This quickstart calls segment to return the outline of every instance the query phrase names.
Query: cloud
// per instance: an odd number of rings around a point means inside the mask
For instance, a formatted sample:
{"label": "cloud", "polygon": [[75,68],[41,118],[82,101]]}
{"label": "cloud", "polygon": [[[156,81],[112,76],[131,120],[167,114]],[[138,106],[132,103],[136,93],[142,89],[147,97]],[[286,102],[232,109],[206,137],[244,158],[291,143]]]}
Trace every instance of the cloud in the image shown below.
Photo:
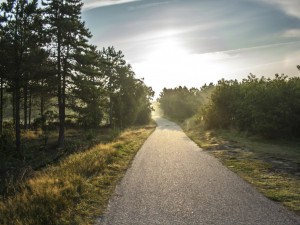
{"label": "cloud", "polygon": [[[261,49],[272,48],[276,48],[281,46],[298,45],[300,44],[300,41],[295,41],[293,42],[285,42],[273,44],[264,45],[252,47],[236,49],[229,50],[223,51],[219,51],[219,52],[231,54],[231,53],[242,52],[257,50]],[[212,53],[211,51],[210,53]]]}
{"label": "cloud", "polygon": [[141,1],[139,0],[83,0],[84,5],[83,6],[83,10],[87,10],[95,8],[103,7],[108,6],[120,4],[123,4],[132,2]]}
{"label": "cloud", "polygon": [[285,31],[285,33],[283,35],[283,37],[292,38],[299,38],[300,36],[300,29],[292,29]]}
{"label": "cloud", "polygon": [[259,0],[268,4],[274,5],[278,7],[287,14],[298,18],[300,19],[300,7],[299,0]]}
{"label": "cloud", "polygon": [[145,9],[148,8],[155,7],[163,5],[170,3],[168,1],[166,2],[161,2],[153,3],[145,4],[137,6],[131,6],[127,8],[130,10]]}

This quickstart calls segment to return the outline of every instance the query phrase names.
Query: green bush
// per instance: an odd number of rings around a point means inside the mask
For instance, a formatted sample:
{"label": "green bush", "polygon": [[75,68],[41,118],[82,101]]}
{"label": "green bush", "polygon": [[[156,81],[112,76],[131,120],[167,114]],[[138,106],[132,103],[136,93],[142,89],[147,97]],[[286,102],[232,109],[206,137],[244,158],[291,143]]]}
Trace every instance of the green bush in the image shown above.
{"label": "green bush", "polygon": [[246,130],[263,136],[269,138],[274,138],[288,136],[295,136],[300,133],[300,129],[298,125],[300,122],[300,78],[289,78],[283,75],[276,75],[274,79],[257,78],[251,74],[241,82],[234,80],[227,81],[223,79],[218,84],[211,96],[210,102],[201,108],[198,112],[198,118],[204,118],[204,123],[207,128],[225,128],[234,127],[242,130]]}

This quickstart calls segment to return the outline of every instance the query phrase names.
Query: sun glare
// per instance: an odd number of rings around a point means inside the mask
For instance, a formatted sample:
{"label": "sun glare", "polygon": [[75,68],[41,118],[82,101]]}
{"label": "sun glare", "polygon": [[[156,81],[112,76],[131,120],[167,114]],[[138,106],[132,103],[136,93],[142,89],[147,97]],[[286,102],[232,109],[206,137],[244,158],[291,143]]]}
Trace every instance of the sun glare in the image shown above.
{"label": "sun glare", "polygon": [[161,42],[157,44],[151,53],[147,57],[149,61],[153,60],[160,63],[164,65],[171,65],[175,63],[177,64],[181,60],[188,55],[187,51],[182,47],[179,41],[175,38],[164,38]]}
{"label": "sun glare", "polygon": [[[222,62],[229,57],[227,55],[219,53],[193,54],[184,44],[184,41],[176,36],[177,32],[170,32],[163,32],[159,37],[153,46],[152,50],[146,57],[144,62],[134,65],[136,71],[146,71],[153,79],[151,85],[156,86],[160,83],[164,83],[165,87],[171,87],[179,83],[190,87],[195,86],[201,86],[205,83],[214,82],[220,78],[220,74],[228,71],[227,65]],[[158,82],[155,85],[154,82]]]}

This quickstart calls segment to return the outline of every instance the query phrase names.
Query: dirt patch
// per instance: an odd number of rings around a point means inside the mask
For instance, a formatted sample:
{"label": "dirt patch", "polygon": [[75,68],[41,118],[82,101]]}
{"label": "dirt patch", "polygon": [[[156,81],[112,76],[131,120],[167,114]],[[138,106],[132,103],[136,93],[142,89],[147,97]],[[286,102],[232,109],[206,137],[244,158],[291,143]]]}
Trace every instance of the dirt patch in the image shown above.
{"label": "dirt patch", "polygon": [[[292,174],[298,176],[300,179],[300,164],[289,160],[277,158],[269,157],[270,158],[262,157],[255,157],[254,155],[254,158],[260,161],[270,164],[275,172],[282,172]],[[229,156],[233,157],[237,159],[242,159],[249,158],[249,154],[250,155],[254,153],[252,152],[246,148],[241,148],[236,146],[236,142],[231,142],[227,145],[223,144],[218,144],[214,143],[214,145],[211,145],[207,150],[215,152],[220,151],[224,151],[225,154]]]}

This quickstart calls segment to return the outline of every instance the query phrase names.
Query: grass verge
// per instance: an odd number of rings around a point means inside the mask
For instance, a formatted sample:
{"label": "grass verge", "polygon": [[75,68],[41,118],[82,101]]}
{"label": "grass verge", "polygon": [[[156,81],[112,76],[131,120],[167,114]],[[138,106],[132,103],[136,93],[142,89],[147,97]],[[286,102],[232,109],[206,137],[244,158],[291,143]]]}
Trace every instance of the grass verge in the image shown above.
{"label": "grass verge", "polygon": [[59,161],[57,165],[49,166],[40,171],[35,173],[34,177],[27,180],[15,188],[14,194],[0,201],[0,224],[87,224],[95,224],[95,218],[101,215],[117,183],[129,166],[131,161],[144,142],[153,131],[155,127],[154,122],[149,125],[130,129],[123,132],[113,142],[105,144],[100,144],[87,151],[73,154]]}
{"label": "grass verge", "polygon": [[[118,129],[102,128],[91,129],[76,128],[72,129],[67,129],[65,133],[65,144],[63,149],[57,149],[58,130],[49,131],[46,137],[40,130],[22,132],[22,153],[23,157],[19,158],[15,150],[15,140],[11,137],[14,135],[5,135],[0,141],[0,195],[9,195],[11,187],[14,188],[15,185],[24,181],[28,177],[32,176],[35,171],[39,170],[48,165],[55,163],[59,160],[72,154],[85,151],[100,143],[107,143],[112,141],[122,132]],[[13,130],[6,130],[6,132],[13,132]]]}
{"label": "grass verge", "polygon": [[269,198],[284,205],[288,209],[300,215],[300,149],[299,140],[289,141],[277,140],[273,141],[261,139],[258,137],[251,137],[245,134],[242,134],[234,130],[204,130],[201,125],[197,125],[191,118],[180,124],[186,134],[202,148],[216,157],[226,166],[255,187],[259,191]]}

